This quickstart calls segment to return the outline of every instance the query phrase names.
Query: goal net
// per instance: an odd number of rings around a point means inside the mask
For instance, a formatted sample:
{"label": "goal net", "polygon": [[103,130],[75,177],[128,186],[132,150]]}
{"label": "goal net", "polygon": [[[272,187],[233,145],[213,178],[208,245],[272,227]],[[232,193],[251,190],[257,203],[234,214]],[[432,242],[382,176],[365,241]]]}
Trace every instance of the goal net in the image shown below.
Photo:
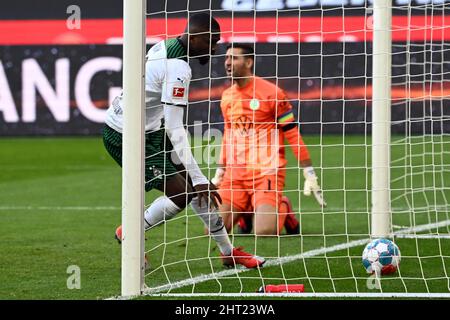
{"label": "goal net", "polygon": [[[312,196],[304,196],[304,173],[290,147],[286,145],[286,179],[282,193],[290,199],[294,215],[299,222],[300,232],[292,234],[283,229],[279,235],[257,235],[253,227],[248,233],[241,233],[237,224],[229,234],[234,247],[243,246],[247,252],[267,258],[264,267],[252,270],[238,267],[224,270],[217,245],[205,231],[203,223],[189,206],[173,218],[145,233],[145,252],[149,262],[144,278],[144,294],[243,296],[257,295],[260,288],[269,285],[304,284],[304,292],[289,295],[298,296],[448,296],[450,292],[450,0],[392,1],[392,18],[388,25],[389,46],[374,55],[374,3],[370,1],[227,0],[195,1],[152,0],[147,2],[147,50],[159,41],[183,34],[188,15],[198,12],[209,12],[219,21],[222,38],[208,65],[200,65],[196,59],[188,58],[192,73],[185,124],[191,139],[191,150],[204,174],[211,179],[217,168],[225,122],[220,105],[223,92],[233,85],[224,68],[226,45],[233,43],[246,43],[255,47],[254,74],[282,88],[292,106],[295,119],[311,157],[327,206],[321,208]],[[379,191],[373,184],[380,171],[373,163],[374,137],[372,108],[376,99],[383,100],[389,123],[384,122],[387,164],[381,168],[387,182],[385,203],[388,233],[383,236],[398,245],[401,253],[400,267],[395,273],[376,279],[366,271],[362,263],[362,253],[366,244],[378,236],[374,232],[373,193]],[[384,77],[381,81],[390,85],[389,95],[375,96],[374,77]],[[384,55],[388,72],[372,69],[376,54]],[[162,193],[154,190],[145,195],[145,210]]]}

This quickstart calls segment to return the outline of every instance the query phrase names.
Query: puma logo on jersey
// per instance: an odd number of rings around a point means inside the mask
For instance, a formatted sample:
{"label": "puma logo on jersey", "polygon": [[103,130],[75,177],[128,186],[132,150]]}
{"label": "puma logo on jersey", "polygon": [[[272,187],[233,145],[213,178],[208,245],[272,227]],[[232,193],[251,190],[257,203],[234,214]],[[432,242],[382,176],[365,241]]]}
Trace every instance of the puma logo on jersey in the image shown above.
{"label": "puma logo on jersey", "polygon": [[180,98],[184,97],[185,88],[181,87],[174,87],[173,90],[173,94],[172,92],[173,97],[177,97]]}

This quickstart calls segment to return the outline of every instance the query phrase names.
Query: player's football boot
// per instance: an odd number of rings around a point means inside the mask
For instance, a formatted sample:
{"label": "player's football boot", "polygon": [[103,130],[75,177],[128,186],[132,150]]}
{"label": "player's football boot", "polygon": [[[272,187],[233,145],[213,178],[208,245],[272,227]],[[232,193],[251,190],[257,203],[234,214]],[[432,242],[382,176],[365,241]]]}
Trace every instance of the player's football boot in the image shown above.
{"label": "player's football boot", "polygon": [[122,241],[122,227],[120,224],[119,228],[118,226],[115,232],[115,238],[118,242],[120,245]]}
{"label": "player's football boot", "polygon": [[238,223],[237,230],[239,234],[249,234],[252,232],[253,226],[253,214],[249,214],[247,213],[248,214],[244,214],[239,218]]}
{"label": "player's football boot", "polygon": [[284,224],[284,228],[286,229],[286,233],[289,234],[299,234],[300,232],[300,225],[293,212],[292,204],[287,196],[282,196],[281,201],[281,205],[285,205],[287,208],[287,212]]}
{"label": "player's football boot", "polygon": [[242,247],[234,248],[230,256],[225,256],[221,254],[222,261],[224,266],[230,268],[236,265],[241,265],[246,267],[250,269],[255,268],[262,267],[265,262],[265,259],[248,253],[244,251]]}

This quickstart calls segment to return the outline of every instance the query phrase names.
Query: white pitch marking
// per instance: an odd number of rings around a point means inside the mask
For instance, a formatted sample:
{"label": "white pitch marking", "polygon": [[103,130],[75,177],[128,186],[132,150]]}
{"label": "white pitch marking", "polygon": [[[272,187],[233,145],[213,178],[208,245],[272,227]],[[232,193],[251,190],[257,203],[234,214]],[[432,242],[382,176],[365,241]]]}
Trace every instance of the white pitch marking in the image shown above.
{"label": "white pitch marking", "polygon": [[[213,273],[199,276],[152,288],[146,288],[143,292],[144,295],[163,295],[159,292],[176,289],[227,276],[236,275],[239,273],[251,271],[252,269],[239,268],[241,269],[226,270],[217,273]],[[287,256],[272,260],[267,261],[264,267],[276,266],[282,264],[292,262],[301,259],[316,256],[322,254],[338,251],[366,244],[371,240],[369,239],[360,239],[330,247],[317,249],[308,251],[302,254]],[[450,225],[450,219],[436,223],[416,226],[416,227],[404,229],[393,233],[394,236],[412,233]],[[348,293],[348,296],[344,295],[347,293],[317,293],[307,295],[303,294],[299,294],[298,297],[340,297],[369,297],[365,294],[361,293]],[[383,297],[385,295],[388,297],[429,297],[431,294],[416,293],[407,294],[403,293],[379,293],[377,294],[371,294],[371,296]],[[131,299],[135,297],[123,297],[120,296],[108,298],[108,300],[117,299]],[[435,297],[443,297],[447,295],[443,293],[441,294],[437,293]],[[243,293],[235,293],[234,296],[241,296]],[[170,294],[173,296],[177,296],[177,294]]]}
{"label": "white pitch marking", "polygon": [[[266,262],[265,267],[275,266],[295,261],[301,259],[315,256],[323,254],[342,250],[366,244],[371,239],[363,239],[359,240],[355,240],[350,242],[337,245],[330,247],[317,249],[305,252],[306,253],[289,256],[279,258],[274,260],[270,260]],[[206,281],[212,280],[218,277],[223,277],[243,272],[249,271],[249,269],[236,269],[234,270],[228,270],[207,275],[203,275],[190,279],[180,281],[170,284],[144,290],[144,294],[148,294],[157,293],[168,290],[171,290],[187,286]],[[398,231],[393,234],[396,235],[407,234],[413,232],[419,232],[438,227],[442,227],[450,225],[450,220],[437,223],[422,225]]]}
{"label": "white pitch marking", "polygon": [[444,221],[433,223],[422,225],[418,225],[418,226],[405,229],[393,233],[394,236],[405,234],[408,234],[420,232],[436,228],[445,227],[450,225],[450,220],[444,220]]}
{"label": "white pitch marking", "polygon": [[154,294],[151,296],[158,297],[223,297],[286,297],[293,298],[291,297],[300,298],[335,298],[339,297],[346,298],[381,298],[379,297],[388,298],[390,297],[395,298],[450,298],[450,293],[398,293],[394,292],[390,293],[386,292],[380,293],[367,293],[363,292],[359,293],[287,293],[244,293],[190,293],[168,294]]}
{"label": "white pitch marking", "polygon": [[450,234],[404,234],[400,235],[396,235],[396,238],[401,239],[450,239]]}
{"label": "white pitch marking", "polygon": [[[164,285],[152,288],[146,288],[143,292],[144,295],[153,295],[165,291],[181,288],[187,286],[194,285],[199,283],[229,276],[236,275],[239,273],[245,272],[253,270],[242,267],[234,269],[226,270],[215,273],[197,276],[193,278],[187,279]],[[304,258],[311,257],[322,254],[341,250],[365,244],[370,240],[367,239],[363,239],[361,240],[357,240],[347,243],[336,245],[331,247],[312,250],[304,253],[291,256],[287,256],[272,260],[267,261],[264,266],[265,268],[295,261]],[[134,296],[128,297],[123,297],[119,296],[117,297],[108,298],[107,300],[116,299],[123,300],[135,298]]]}

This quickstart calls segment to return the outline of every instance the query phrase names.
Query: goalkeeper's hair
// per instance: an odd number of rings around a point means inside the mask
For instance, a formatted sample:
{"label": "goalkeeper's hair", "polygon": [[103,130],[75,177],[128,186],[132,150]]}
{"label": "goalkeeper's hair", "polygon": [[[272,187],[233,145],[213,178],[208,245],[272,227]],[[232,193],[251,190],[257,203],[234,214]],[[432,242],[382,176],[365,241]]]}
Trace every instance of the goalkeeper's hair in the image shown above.
{"label": "goalkeeper's hair", "polygon": [[226,50],[230,49],[231,48],[238,48],[242,50],[242,54],[247,58],[249,58],[253,60],[253,61],[255,60],[254,53],[254,49],[252,45],[241,43],[231,43],[227,45]]}

